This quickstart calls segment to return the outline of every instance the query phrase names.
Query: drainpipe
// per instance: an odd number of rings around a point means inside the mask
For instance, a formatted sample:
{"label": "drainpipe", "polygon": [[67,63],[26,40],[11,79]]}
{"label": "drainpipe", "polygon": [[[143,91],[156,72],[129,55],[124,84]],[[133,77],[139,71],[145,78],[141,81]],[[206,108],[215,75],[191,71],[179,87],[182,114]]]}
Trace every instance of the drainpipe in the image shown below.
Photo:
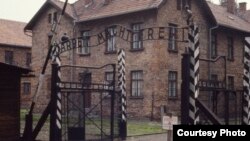
{"label": "drainpipe", "polygon": [[[71,65],[76,65],[76,63],[75,56],[76,58],[75,54],[75,50],[73,50],[75,49],[71,50],[71,58],[70,56],[71,60]],[[76,24],[77,20],[75,18],[73,21],[73,32],[72,30],[73,34],[73,38],[76,38],[77,37],[76,30]],[[71,81],[72,81],[76,78],[74,76],[75,72],[75,68],[72,68],[71,71]]]}
{"label": "drainpipe", "polygon": [[[211,53],[212,51],[212,31],[218,28],[219,26],[217,23],[216,26],[210,28],[209,31],[209,58],[211,61],[212,57]],[[209,67],[208,72],[209,76],[209,80],[211,77],[210,63],[209,61],[208,67]]]}
{"label": "drainpipe", "polygon": [[[216,25],[215,26],[210,28],[209,31],[209,58],[211,61],[212,57],[212,34],[213,30],[217,29],[219,26],[216,22]],[[211,79],[211,62],[208,62],[208,75],[210,81]],[[209,101],[209,105],[211,105],[212,101],[212,96],[210,92]]]}

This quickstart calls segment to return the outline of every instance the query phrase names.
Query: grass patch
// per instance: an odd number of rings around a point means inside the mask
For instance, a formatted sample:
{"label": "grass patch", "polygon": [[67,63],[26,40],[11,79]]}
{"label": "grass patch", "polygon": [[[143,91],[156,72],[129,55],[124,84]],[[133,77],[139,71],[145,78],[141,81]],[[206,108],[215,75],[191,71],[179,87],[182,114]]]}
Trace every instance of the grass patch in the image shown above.
{"label": "grass patch", "polygon": [[[25,109],[21,109],[20,112],[20,119],[21,121],[25,121],[25,117],[29,112],[29,111]],[[40,118],[42,114],[34,114],[33,112],[33,122],[37,122]],[[48,118],[47,121],[49,118],[48,116]]]}
{"label": "grass patch", "polygon": [[[165,133],[166,133],[166,130],[164,130],[163,131],[161,122],[154,122],[147,120],[128,120],[127,125],[127,130],[128,136],[136,136],[152,134]],[[90,120],[86,120],[86,125],[89,130],[90,133],[95,134],[100,132],[100,130],[94,126],[92,122]],[[102,122],[105,132],[109,132],[110,121],[106,119],[103,119],[103,122]],[[21,109],[20,114],[21,122],[25,123],[25,119],[26,113],[27,115],[29,111],[24,109]],[[35,123],[39,120],[41,116],[41,114],[33,114],[33,122]],[[99,118],[98,118],[94,118],[96,119],[93,119],[96,125],[97,124],[100,128],[101,122]],[[49,116],[46,122],[48,125],[49,123]],[[46,130],[49,130],[49,128],[49,126],[44,127],[48,129],[44,129]],[[70,120],[74,120],[72,117]],[[114,129],[118,130],[117,128]],[[116,131],[114,132],[119,132],[117,131]],[[37,124],[33,124],[35,125]]]}
{"label": "grass patch", "polygon": [[129,136],[135,136],[151,134],[165,133],[167,131],[162,129],[162,126],[160,122],[144,121],[128,121],[127,126],[128,137]]}

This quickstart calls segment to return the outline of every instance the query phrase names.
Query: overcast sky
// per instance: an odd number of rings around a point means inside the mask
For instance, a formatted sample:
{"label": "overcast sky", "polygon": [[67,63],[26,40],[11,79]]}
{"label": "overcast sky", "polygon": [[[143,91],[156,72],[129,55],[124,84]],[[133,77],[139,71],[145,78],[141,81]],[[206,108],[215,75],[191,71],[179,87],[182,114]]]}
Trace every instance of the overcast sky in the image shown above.
{"label": "overcast sky", "polygon": [[[1,0],[0,9],[0,19],[7,19],[12,20],[25,22],[29,22],[30,20],[35,14],[46,0]],[[250,9],[250,0],[237,0],[237,2],[247,2],[248,4],[248,9]],[[218,0],[212,0],[213,2],[217,3],[220,1]],[[71,3],[77,0],[69,0],[70,4]],[[63,1],[65,0],[61,0]]]}

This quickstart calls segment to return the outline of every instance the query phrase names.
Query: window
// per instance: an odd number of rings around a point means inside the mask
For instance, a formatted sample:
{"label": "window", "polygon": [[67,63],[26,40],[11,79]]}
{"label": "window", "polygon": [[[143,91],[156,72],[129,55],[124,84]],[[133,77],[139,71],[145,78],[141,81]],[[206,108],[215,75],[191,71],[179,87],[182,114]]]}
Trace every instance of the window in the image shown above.
{"label": "window", "polygon": [[57,22],[58,18],[57,17],[57,12],[52,13],[48,14],[48,23],[52,24],[56,22]]}
{"label": "window", "polygon": [[216,34],[212,34],[211,39],[211,56],[212,58],[216,58],[217,56],[217,35]]}
{"label": "window", "polygon": [[[79,78],[80,82],[84,85],[83,86],[88,88],[91,87],[92,79],[92,73],[86,70],[87,71],[85,71],[81,73],[79,73]],[[85,108],[90,108],[91,106],[91,91],[83,91],[85,102],[84,100],[85,106]]]}
{"label": "window", "polygon": [[132,89],[131,87],[132,92],[130,93],[132,93],[132,97],[142,97],[143,95],[142,96],[143,84],[143,71],[132,71],[131,74],[131,79]]}
{"label": "window", "polygon": [[171,51],[177,51],[177,41],[176,43],[177,35],[177,25],[173,24],[169,24],[169,34],[168,49]]}
{"label": "window", "polygon": [[133,24],[132,27],[133,32],[132,41],[132,50],[138,50],[142,49],[142,42],[141,40],[142,36],[142,32],[140,31],[141,29],[141,24],[139,23],[135,24]]}
{"label": "window", "polygon": [[57,22],[57,12],[54,12],[53,15],[53,22]]}
{"label": "window", "polygon": [[228,89],[230,90],[234,90],[234,77],[232,76],[228,76]]}
{"label": "window", "polygon": [[[218,75],[216,74],[211,74],[211,81],[213,82],[214,81],[218,81]],[[215,91],[210,91],[211,98],[214,98],[215,97],[217,92]],[[210,102],[210,104],[211,104],[211,103]]]}
{"label": "window", "polygon": [[[228,76],[228,90],[234,90],[234,77],[232,76]],[[233,91],[231,91],[227,94],[229,94],[229,99],[235,99],[235,95]]]}
{"label": "window", "polygon": [[29,67],[30,67],[31,61],[31,53],[26,53],[26,66]]}
{"label": "window", "polygon": [[[181,10],[185,9],[185,6],[188,5],[191,10],[191,0],[176,0],[177,4],[177,10]],[[187,5],[186,3],[187,1]]]}
{"label": "window", "polygon": [[50,48],[52,39],[52,36],[49,35],[48,38],[48,48]]}
{"label": "window", "polygon": [[[112,84],[113,80],[113,72],[106,72],[105,75],[105,82],[103,82],[107,85],[108,85]],[[105,98],[110,98],[109,92],[104,92],[103,95]]]}
{"label": "window", "polygon": [[[211,79],[210,79],[212,83],[211,86],[212,87],[216,87],[217,84],[212,82],[217,82],[218,80],[218,75],[216,74],[211,74]],[[212,93],[213,93],[213,92],[212,91]]]}
{"label": "window", "polygon": [[105,81],[109,84],[111,84],[113,80],[113,72],[106,72],[105,75]]}
{"label": "window", "polygon": [[234,44],[233,46],[234,42],[232,37],[228,37],[228,60],[231,60],[231,62],[234,58]]}
{"label": "window", "polygon": [[80,82],[84,84],[85,85],[89,86],[92,82],[92,73],[88,71],[83,71],[85,72],[79,73],[79,78]]}
{"label": "window", "polygon": [[116,51],[115,36],[116,28],[112,27],[108,28],[108,36],[107,45],[106,52],[115,52]]}
{"label": "window", "polygon": [[82,34],[83,39],[82,42],[82,47],[79,48],[78,51],[80,54],[86,54],[84,55],[89,54],[90,54],[90,46],[89,48],[90,42],[89,35],[90,35],[89,31],[83,31]]}
{"label": "window", "polygon": [[12,65],[13,63],[13,51],[5,51],[5,63],[10,64]]}
{"label": "window", "polygon": [[213,81],[217,81],[218,79],[218,75],[214,74],[211,74],[211,80]]}
{"label": "window", "polygon": [[169,98],[173,98],[177,97],[177,72],[175,71],[169,71],[168,78],[168,94]]}
{"label": "window", "polygon": [[31,83],[27,82],[24,82],[23,85],[23,94],[25,95],[29,95],[31,92]]}
{"label": "window", "polygon": [[52,21],[52,14],[50,14],[52,13],[48,14],[48,23],[50,23],[51,25]]}

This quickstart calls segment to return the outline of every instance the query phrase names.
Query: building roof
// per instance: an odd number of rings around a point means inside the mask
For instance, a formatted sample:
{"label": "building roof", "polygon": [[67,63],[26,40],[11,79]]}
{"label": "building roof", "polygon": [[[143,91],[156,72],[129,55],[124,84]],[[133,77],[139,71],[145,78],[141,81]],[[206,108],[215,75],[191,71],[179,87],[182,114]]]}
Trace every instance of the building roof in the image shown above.
{"label": "building roof", "polygon": [[[108,0],[111,1],[107,4],[105,4],[104,0],[92,0],[91,4],[86,5],[85,2],[87,0],[79,0],[72,4],[68,5],[66,9],[65,13],[72,18],[77,20],[79,22],[84,22],[94,20],[126,14],[143,11],[146,10],[155,9],[159,8],[161,4],[162,4],[167,0]],[[216,23],[221,26],[228,28],[237,30],[241,32],[245,32],[250,33],[250,23],[236,15],[229,13],[224,7],[217,5],[213,4],[210,2],[206,2],[206,0],[197,0],[198,4],[205,6],[204,10],[209,17]],[[27,25],[25,28],[31,30],[35,22],[43,11],[49,3],[59,9],[62,9],[64,3],[56,0],[49,0],[45,2],[45,3],[37,13]]]}
{"label": "building roof", "polygon": [[245,20],[242,18],[234,14],[229,13],[226,8],[219,5],[212,4],[211,2],[208,2],[208,5],[212,13],[212,14],[216,20],[217,24],[221,26],[238,30],[242,32],[250,32],[250,23]]}
{"label": "building roof", "polygon": [[[73,18],[74,16],[75,18],[74,13],[74,9],[72,5],[70,4],[68,4],[65,10],[65,13],[69,16]],[[53,5],[54,5],[59,8],[62,9],[64,5],[64,2],[58,1],[47,1],[49,2]]]}
{"label": "building roof", "polygon": [[104,0],[93,0],[92,4],[91,4],[88,6],[82,6],[84,5],[84,1],[82,0],[80,0],[74,4],[74,9],[75,7],[76,14],[78,17],[78,21],[80,22],[94,20],[103,18],[116,16],[141,11],[158,8],[160,5],[164,0],[109,0],[111,1],[107,4],[104,3]]}
{"label": "building roof", "polygon": [[0,63],[0,69],[3,71],[8,71],[9,73],[9,71],[13,72],[17,72],[21,74],[29,74],[27,73],[32,72],[30,69],[24,68],[17,66],[8,64],[1,62]]}
{"label": "building roof", "polygon": [[[30,21],[24,28],[24,30],[32,30],[33,27],[36,22],[40,17],[41,13],[42,15],[44,11],[45,10],[50,6],[52,6],[59,10],[62,10],[64,5],[64,2],[59,1],[55,0],[47,0],[38,11],[33,17]],[[74,13],[74,9],[72,5],[70,4],[68,4],[65,10],[65,15],[69,16],[69,17],[73,18],[75,17]]]}
{"label": "building roof", "polygon": [[[79,0],[73,4],[68,4],[65,11],[66,15],[67,15],[73,19],[76,19],[81,22],[84,21],[94,20],[102,18],[121,15],[150,9],[156,8],[165,0],[110,0],[111,2],[110,3],[106,5],[104,4],[104,0],[93,0],[93,4],[92,4],[87,7],[85,5],[85,0]],[[34,16],[29,23],[25,26],[25,30],[32,30],[33,26],[37,20],[46,8],[50,5],[60,10],[62,10],[64,4],[65,3],[57,0],[47,0]]]}
{"label": "building roof", "polygon": [[31,47],[32,45],[32,38],[26,35],[25,35],[23,30],[26,24],[26,23],[21,22],[13,21],[8,20],[0,19],[0,44],[5,45],[15,46],[26,47]]}

